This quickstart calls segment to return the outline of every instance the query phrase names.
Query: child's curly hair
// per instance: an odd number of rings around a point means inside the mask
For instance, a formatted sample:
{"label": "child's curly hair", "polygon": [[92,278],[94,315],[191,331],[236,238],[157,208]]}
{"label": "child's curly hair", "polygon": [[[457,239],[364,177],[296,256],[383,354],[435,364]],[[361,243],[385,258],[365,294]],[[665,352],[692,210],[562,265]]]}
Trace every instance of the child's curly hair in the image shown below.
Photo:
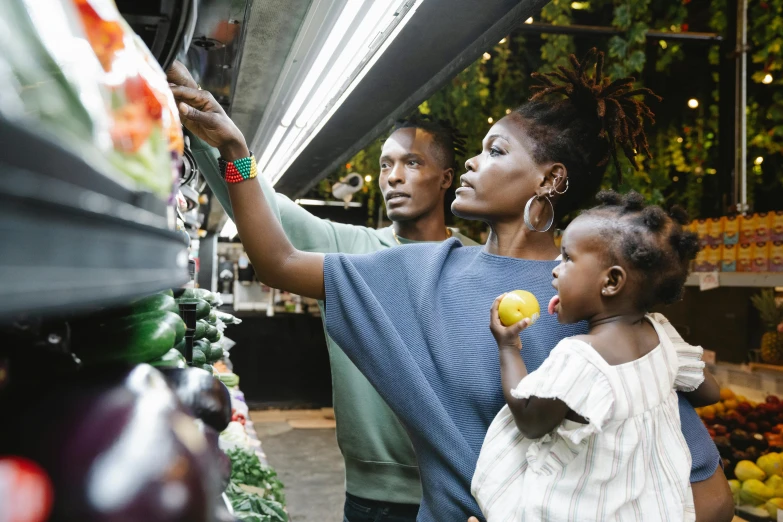
{"label": "child's curly hair", "polygon": [[644,284],[640,286],[639,307],[646,310],[658,303],[670,304],[681,299],[690,264],[699,251],[698,236],[692,232],[683,228],[688,222],[687,212],[681,207],[675,206],[668,213],[658,206],[644,204],[643,196],[633,191],[623,195],[613,191],[601,191],[597,197],[601,205],[585,211],[582,215],[598,218],[610,243],[609,255],[612,262],[626,261],[630,266],[642,272]]}

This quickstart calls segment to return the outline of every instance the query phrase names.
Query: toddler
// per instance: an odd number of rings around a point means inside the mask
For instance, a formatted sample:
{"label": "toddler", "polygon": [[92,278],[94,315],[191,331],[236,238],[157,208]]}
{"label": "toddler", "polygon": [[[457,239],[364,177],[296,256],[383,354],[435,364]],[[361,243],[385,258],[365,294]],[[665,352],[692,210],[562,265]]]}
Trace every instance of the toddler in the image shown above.
{"label": "toddler", "polygon": [[689,221],[681,208],[668,214],[657,206],[644,206],[641,195],[632,192],[623,197],[613,191],[599,194],[601,205],[582,214],[565,230],[561,246],[562,260],[553,272],[553,285],[558,292],[547,308],[562,323],[589,322],[589,333],[561,340],[539,369],[529,374],[520,355],[520,332],[530,324],[527,319],[506,328],[498,318],[499,297],[492,307],[490,327],[499,349],[502,382],[507,404],[492,422],[483,444],[472,483],[472,492],[489,522],[524,521],[582,522],[615,520],[654,521],[695,521],[695,514],[690,483],[691,457],[681,432],[676,390],[686,392],[694,407],[719,401],[719,388],[714,378],[705,371],[700,348],[687,345],[663,316],[647,312],[651,307],[680,300],[689,265],[699,249],[697,236],[681,227]]}

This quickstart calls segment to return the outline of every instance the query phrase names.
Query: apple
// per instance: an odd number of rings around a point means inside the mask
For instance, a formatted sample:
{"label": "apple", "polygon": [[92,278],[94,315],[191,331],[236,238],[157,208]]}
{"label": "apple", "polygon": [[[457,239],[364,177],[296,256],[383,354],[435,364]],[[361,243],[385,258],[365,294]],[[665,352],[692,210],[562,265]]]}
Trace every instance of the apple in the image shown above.
{"label": "apple", "polygon": [[501,323],[505,326],[510,326],[526,319],[530,319],[530,325],[534,324],[540,316],[540,306],[536,298],[532,293],[522,290],[515,290],[506,294],[500,302],[498,311]]}

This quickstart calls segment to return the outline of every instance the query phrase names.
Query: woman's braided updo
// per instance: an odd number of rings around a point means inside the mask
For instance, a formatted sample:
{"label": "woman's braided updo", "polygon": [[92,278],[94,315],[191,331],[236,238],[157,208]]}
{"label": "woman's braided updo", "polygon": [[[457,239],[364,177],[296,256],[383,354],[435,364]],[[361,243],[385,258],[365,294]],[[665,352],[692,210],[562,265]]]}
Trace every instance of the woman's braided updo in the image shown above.
{"label": "woman's braided updo", "polygon": [[[621,171],[618,158],[619,148],[637,169],[636,155],[640,153],[651,156],[644,128],[644,119],[654,123],[654,114],[644,102],[635,98],[640,95],[649,95],[660,101],[662,99],[647,88],[634,89],[635,78],[628,77],[611,81],[603,75],[604,54],[592,48],[580,63],[573,54],[569,58],[571,67],[558,66],[558,71],[544,74],[534,72],[532,77],[541,83],[531,88],[535,92],[528,102],[515,110],[525,121],[527,133],[533,143],[532,156],[538,163],[559,162],[566,166],[570,189],[557,201],[558,213],[562,216],[574,210],[597,191],[600,186],[606,166],[611,158],[621,182]],[[587,65],[594,62],[592,77],[588,75]],[[565,96],[553,101],[546,99],[553,95]]]}

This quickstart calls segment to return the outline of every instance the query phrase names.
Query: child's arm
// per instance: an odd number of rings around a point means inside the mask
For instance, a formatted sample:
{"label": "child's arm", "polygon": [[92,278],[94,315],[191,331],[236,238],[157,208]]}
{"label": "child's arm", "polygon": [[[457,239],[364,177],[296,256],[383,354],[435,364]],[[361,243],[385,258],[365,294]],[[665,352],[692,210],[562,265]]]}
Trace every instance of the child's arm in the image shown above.
{"label": "child's arm", "polygon": [[705,367],[704,369],[704,380],[702,384],[692,392],[682,392],[686,397],[693,407],[701,407],[717,403],[720,399],[720,387],[715,378]]}
{"label": "child's arm", "polygon": [[492,307],[490,329],[498,345],[503,393],[514,418],[517,428],[525,437],[533,439],[539,438],[554,430],[563,420],[570,409],[564,402],[557,399],[542,399],[534,396],[529,399],[516,399],[511,393],[528,374],[525,364],[520,355],[522,347],[519,335],[530,323],[527,319],[506,328],[500,321],[498,312],[499,304],[505,294],[496,299]]}

